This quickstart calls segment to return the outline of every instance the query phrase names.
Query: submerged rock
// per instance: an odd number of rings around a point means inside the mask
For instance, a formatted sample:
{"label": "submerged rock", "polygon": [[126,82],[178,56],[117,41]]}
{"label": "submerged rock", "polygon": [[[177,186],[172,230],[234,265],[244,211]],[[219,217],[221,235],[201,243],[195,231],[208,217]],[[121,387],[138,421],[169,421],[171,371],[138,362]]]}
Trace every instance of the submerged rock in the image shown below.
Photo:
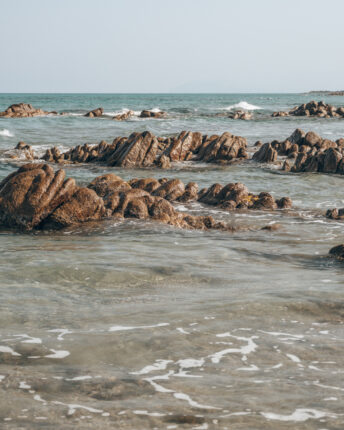
{"label": "submerged rock", "polygon": [[329,254],[332,256],[337,258],[341,260],[344,260],[344,245],[342,244],[337,246],[336,246],[330,249]]}
{"label": "submerged rock", "polygon": [[111,119],[115,120],[120,121],[126,120],[130,118],[135,114],[134,111],[130,110],[127,111],[121,114],[117,114]]}
{"label": "submerged rock", "polygon": [[197,201],[229,210],[238,208],[275,210],[273,209],[290,207],[292,201],[286,197],[276,201],[269,193],[261,193],[257,196],[251,194],[242,183],[229,184],[224,187],[216,183],[208,189],[204,189],[198,192],[198,184],[191,182],[185,186],[178,178],[170,180],[149,178],[132,180],[128,182],[113,174],[107,174],[97,177],[86,187],[78,187],[73,179],[65,179],[65,173],[62,169],[55,172],[48,164],[26,164],[3,180],[0,184],[0,224],[8,227],[28,230],[37,229],[57,229],[91,221],[98,221],[110,217],[125,218],[151,219],[182,228],[201,229],[216,229],[233,231],[232,227],[222,222],[217,222],[210,216],[195,216],[175,210],[171,202],[182,202]]}
{"label": "submerged rock", "polygon": [[139,117],[142,118],[165,118],[167,115],[167,113],[163,111],[154,111],[144,110],[140,113]]}

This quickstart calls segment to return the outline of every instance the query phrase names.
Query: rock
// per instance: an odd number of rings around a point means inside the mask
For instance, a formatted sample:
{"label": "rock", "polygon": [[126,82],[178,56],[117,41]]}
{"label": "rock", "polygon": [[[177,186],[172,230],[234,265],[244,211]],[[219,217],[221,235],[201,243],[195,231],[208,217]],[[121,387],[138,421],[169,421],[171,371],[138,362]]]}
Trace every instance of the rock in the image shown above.
{"label": "rock", "polygon": [[54,112],[48,112],[41,109],[38,109],[34,108],[31,104],[22,103],[18,103],[20,104],[14,104],[8,107],[5,111],[1,112],[0,113],[0,117],[9,118],[22,118],[26,117],[45,116],[51,114],[57,114]]}
{"label": "rock", "polygon": [[325,173],[336,173],[337,169],[337,167],[342,158],[342,154],[341,154],[333,148],[329,148],[325,153],[324,163],[323,170],[321,170]]}
{"label": "rock", "polygon": [[162,169],[166,169],[171,168],[171,163],[169,157],[165,156],[167,155],[162,154],[157,160],[156,162],[156,166],[162,168]]}
{"label": "rock", "polygon": [[131,190],[131,186],[126,182],[122,179],[116,175],[109,173],[111,174],[106,174],[95,178],[88,186],[88,188],[94,190],[98,196],[104,198],[115,192]]}
{"label": "rock", "polygon": [[288,197],[282,197],[281,199],[277,200],[276,199],[276,203],[278,207],[278,208],[283,209],[287,209],[292,208],[292,200]]}
{"label": "rock", "polygon": [[249,120],[253,118],[253,114],[250,112],[245,111],[241,110],[237,111],[235,111],[229,114],[228,113],[228,118],[234,119]]}
{"label": "rock", "polygon": [[282,170],[288,172],[291,170],[291,167],[287,160],[285,160],[283,164]]}
{"label": "rock", "polygon": [[163,197],[167,200],[173,201],[177,199],[183,195],[185,191],[185,187],[182,181],[178,179],[173,179],[164,183],[152,193],[155,196]]}
{"label": "rock", "polygon": [[44,222],[44,228],[53,229],[57,229],[89,221],[98,221],[104,218],[107,213],[103,199],[97,195],[95,191],[88,188],[78,188],[68,201],[65,202],[56,209]]}
{"label": "rock", "polygon": [[343,260],[344,258],[344,245],[339,245],[330,249],[329,254],[334,257],[338,258],[339,260]]}
{"label": "rock", "polygon": [[188,202],[194,200],[196,200],[198,196],[198,187],[197,183],[193,182],[191,182],[187,184],[185,188],[185,192],[180,196],[177,199],[178,201],[183,202]]}
{"label": "rock", "polygon": [[24,155],[24,158],[29,161],[33,160],[35,159],[35,155],[31,145],[29,145],[24,142],[20,141],[15,148],[16,151],[20,152],[20,155]]}
{"label": "rock", "polygon": [[244,159],[249,157],[246,152],[247,144],[247,140],[239,136],[235,136],[225,131],[221,136],[212,136],[208,139],[204,139],[204,140],[197,153],[194,159],[198,161],[209,162],[214,162],[219,163],[226,164],[238,158]]}
{"label": "rock", "polygon": [[277,150],[272,147],[270,143],[265,143],[259,150],[254,153],[252,159],[258,162],[268,163],[275,162],[277,159]]}
{"label": "rock", "polygon": [[344,117],[344,109],[341,107],[337,108],[329,104],[326,104],[322,101],[317,102],[315,101],[311,101],[306,104],[304,104],[295,107],[288,112],[274,112],[271,117],[287,116],[291,115],[298,116],[310,116],[330,118],[331,117]]}
{"label": "rock", "polygon": [[303,144],[309,146],[314,146],[320,142],[322,141],[322,139],[319,135],[314,132],[310,131],[311,132],[307,132],[303,140]]}
{"label": "rock", "polygon": [[199,149],[202,144],[202,134],[198,132],[190,132],[182,131],[179,135],[171,144],[166,150],[164,154],[172,161],[184,161],[192,158],[193,154]]}
{"label": "rock", "polygon": [[104,109],[101,107],[98,108],[93,110],[85,114],[85,115],[83,116],[92,118],[95,117],[99,117],[103,115]]}
{"label": "rock", "polygon": [[326,213],[326,217],[330,219],[339,220],[340,220],[344,219],[344,208],[339,208],[341,209],[334,208],[336,209],[328,209]]}
{"label": "rock", "polygon": [[111,119],[115,120],[120,121],[126,120],[130,118],[135,115],[134,111],[130,110],[127,111],[121,114],[117,114]]}
{"label": "rock", "polygon": [[59,170],[55,173],[49,165],[43,164],[26,164],[3,180],[0,185],[0,223],[9,227],[13,227],[30,230],[36,227],[57,208],[69,200],[76,190],[75,180],[71,179],[65,180],[65,171]]}
{"label": "rock", "polygon": [[140,113],[139,117],[142,118],[165,118],[167,115],[167,113],[162,111],[154,111],[144,110]]}
{"label": "rock", "polygon": [[272,231],[276,231],[282,228],[281,224],[275,223],[274,224],[270,224],[263,227],[262,228],[261,230]]}

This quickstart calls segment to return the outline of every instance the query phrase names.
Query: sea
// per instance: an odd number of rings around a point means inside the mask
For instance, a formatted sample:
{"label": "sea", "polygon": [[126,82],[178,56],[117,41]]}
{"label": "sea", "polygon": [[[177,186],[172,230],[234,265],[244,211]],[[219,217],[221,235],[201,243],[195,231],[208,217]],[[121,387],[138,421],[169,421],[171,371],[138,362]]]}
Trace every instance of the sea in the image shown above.
{"label": "sea", "polygon": [[[110,220],[54,232],[18,232],[0,229],[0,429],[11,429],[113,429],[344,430],[344,264],[329,257],[328,249],[344,242],[344,223],[325,218],[326,209],[344,206],[344,176],[318,173],[284,173],[277,164],[265,165],[249,160],[235,165],[176,163],[166,170],[148,168],[126,169],[93,164],[65,165],[66,174],[85,186],[96,176],[112,172],[123,178],[165,177],[197,182],[200,189],[216,183],[242,182],[254,193],[268,191],[275,197],[290,196],[294,207],[284,211],[226,211],[196,203],[176,204],[176,209],[194,214],[209,214],[238,228],[236,232],[184,230],[150,221],[136,220]],[[297,127],[332,140],[344,137],[344,119],[296,117],[271,118],[272,111],[288,110],[313,99],[344,107],[344,97],[309,94],[0,94],[0,112],[13,103],[25,102],[48,111],[66,112],[66,115],[15,119],[0,118],[0,181],[24,162],[10,159],[7,151],[23,140],[40,153],[53,146],[65,150],[79,144],[112,141],[115,137],[148,130],[158,136],[171,136],[184,130],[199,131],[205,134],[220,134],[226,131],[245,137],[252,155],[255,141],[285,140]],[[226,115],[236,109],[248,110],[254,115],[250,121],[228,119]],[[167,111],[165,119],[141,119],[138,114],[144,109]],[[83,114],[98,107],[104,107],[104,117],[87,119]],[[136,114],[128,121],[113,121],[112,117],[129,109]],[[277,231],[260,230],[262,226],[280,224]]]}

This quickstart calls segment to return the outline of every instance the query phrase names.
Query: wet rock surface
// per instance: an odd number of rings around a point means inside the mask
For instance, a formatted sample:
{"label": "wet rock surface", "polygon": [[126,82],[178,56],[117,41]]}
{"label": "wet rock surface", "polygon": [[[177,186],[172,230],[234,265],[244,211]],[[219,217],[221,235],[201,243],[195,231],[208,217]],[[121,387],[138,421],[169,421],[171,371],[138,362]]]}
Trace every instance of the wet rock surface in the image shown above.
{"label": "wet rock surface", "polygon": [[144,110],[140,113],[139,117],[142,118],[165,118],[167,115],[167,113],[163,111],[156,111]]}
{"label": "wet rock surface", "polygon": [[21,103],[17,104],[13,104],[8,107],[5,111],[1,112],[0,113],[0,117],[9,118],[21,118],[28,117],[43,116],[51,114],[58,114],[55,112],[48,112],[43,110],[39,108],[35,108],[30,104],[24,103]]}
{"label": "wet rock surface", "polygon": [[[154,136],[150,131],[132,133],[129,137],[116,137],[111,144],[103,141],[95,145],[86,144],[77,146],[66,152],[62,153],[55,147],[48,149],[41,159],[49,162],[64,163],[82,163],[99,162],[110,166],[131,167],[152,167],[169,168],[171,162],[186,161],[194,161],[211,163],[229,164],[236,161],[241,161],[248,158],[247,149],[247,142],[245,138],[239,136],[235,136],[228,132],[218,135],[207,136],[197,132],[183,131],[179,135],[167,138]],[[32,148],[28,146],[24,149],[33,154]],[[33,159],[31,154],[29,160]],[[32,155],[35,159],[39,158]],[[22,155],[26,155],[26,151]]]}
{"label": "wet rock surface", "polygon": [[286,159],[281,170],[296,172],[318,172],[344,174],[344,139],[339,139],[332,141],[328,139],[324,139],[313,131],[305,132],[300,129],[296,129],[288,138],[282,141],[275,140],[269,143],[264,144],[252,155],[255,161],[270,163],[276,161],[278,156],[282,156],[286,157],[290,160],[295,160],[293,166]]}
{"label": "wet rock surface", "polygon": [[113,174],[108,174],[97,177],[86,187],[78,187],[73,179],[65,179],[65,172],[61,170],[55,171],[48,164],[26,164],[3,180],[0,185],[0,221],[3,226],[27,230],[38,229],[57,229],[91,221],[98,221],[110,217],[120,218],[151,219],[182,228],[207,230],[214,229],[233,231],[232,227],[222,222],[216,222],[212,216],[194,216],[190,214],[178,212],[171,203],[196,201],[209,205],[217,206],[225,210],[248,209],[273,210],[279,208],[289,208],[292,204],[290,198],[275,200],[269,193],[263,192],[258,195],[250,194],[245,185],[238,183],[225,185],[215,184],[198,192],[198,185],[192,181],[186,185],[179,179],[167,180],[163,178],[159,180],[153,178],[135,179],[128,182]]}
{"label": "wet rock surface", "polygon": [[327,104],[322,101],[311,101],[295,107],[289,111],[280,111],[272,113],[272,117],[298,116],[307,116],[309,117],[314,116],[320,118],[332,118],[330,117],[344,118],[344,107],[337,107]]}
{"label": "wet rock surface", "polygon": [[83,116],[88,117],[92,118],[95,117],[99,117],[103,115],[104,109],[101,107],[95,109],[91,111],[90,111]]}

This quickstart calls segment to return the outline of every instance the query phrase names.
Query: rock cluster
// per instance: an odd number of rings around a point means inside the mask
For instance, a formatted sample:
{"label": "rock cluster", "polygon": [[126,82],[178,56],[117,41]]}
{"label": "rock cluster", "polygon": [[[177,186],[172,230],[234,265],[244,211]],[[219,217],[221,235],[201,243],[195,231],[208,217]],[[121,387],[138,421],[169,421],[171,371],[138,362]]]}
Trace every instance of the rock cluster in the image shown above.
{"label": "rock cluster", "polygon": [[335,107],[329,104],[327,104],[322,101],[317,102],[315,101],[311,101],[309,102],[295,107],[291,110],[287,112],[281,111],[272,113],[273,117],[298,116],[314,116],[322,118],[338,117],[339,118],[344,117],[344,107]]}
{"label": "rock cluster", "polygon": [[6,109],[5,111],[1,112],[0,113],[0,117],[9,118],[20,118],[29,117],[42,116],[50,114],[58,114],[55,112],[48,112],[41,109],[37,109],[32,106],[31,104],[24,103],[21,103],[17,104],[13,104]]}
{"label": "rock cluster", "polygon": [[293,172],[314,172],[335,173],[344,174],[344,139],[339,139],[335,141],[324,139],[314,132],[310,131],[306,133],[300,129],[296,129],[288,138],[283,141],[279,141],[275,140],[269,143],[264,144],[253,154],[253,160],[261,162],[273,162],[277,160],[277,156],[286,156],[290,159],[295,159],[294,165],[291,167],[289,163],[285,162],[283,168],[285,170],[290,170]]}
{"label": "rock cluster", "polygon": [[121,114],[117,114],[111,119],[115,120],[120,121],[126,120],[130,118],[134,115],[134,111],[130,110],[127,111]]}
{"label": "rock cluster", "polygon": [[165,118],[167,115],[167,113],[163,111],[154,111],[144,110],[140,113],[139,117],[142,118]]}
{"label": "rock cluster", "polygon": [[256,196],[250,193],[243,184],[230,184],[223,186],[216,184],[199,192],[197,184],[192,182],[186,185],[178,179],[134,179],[128,182],[113,174],[107,174],[97,177],[86,187],[78,187],[73,178],[66,179],[64,170],[55,171],[48,164],[26,164],[0,182],[0,224],[8,227],[28,230],[37,229],[57,229],[89,221],[96,221],[111,217],[124,218],[150,219],[183,228],[234,230],[223,222],[217,222],[210,216],[195,216],[177,211],[172,205],[172,201],[185,202],[195,200],[210,205],[215,205],[227,210],[238,208],[265,209],[287,208],[291,206],[291,201],[288,197],[276,200],[268,193],[261,193]]}
{"label": "rock cluster", "polygon": [[128,137],[118,137],[110,144],[104,141],[96,145],[83,144],[62,154],[57,148],[48,149],[42,157],[45,161],[63,163],[68,162],[79,163],[100,162],[110,166],[133,167],[157,167],[166,168],[170,167],[170,163],[176,161],[191,161],[210,162],[226,164],[245,159],[249,156],[246,151],[247,145],[246,139],[226,132],[221,135],[206,136],[198,132],[182,132],[177,136],[168,138],[156,137],[151,133],[147,131],[140,133],[133,133]]}
{"label": "rock cluster", "polygon": [[333,209],[328,209],[326,213],[326,217],[330,219],[339,220],[343,220],[344,218],[344,208],[340,208],[340,209],[335,208]]}
{"label": "rock cluster", "polygon": [[95,117],[101,117],[103,115],[104,109],[101,107],[99,107],[89,112],[84,115],[86,117],[94,118]]}
{"label": "rock cluster", "polygon": [[250,112],[245,111],[241,110],[237,111],[235,111],[229,114],[228,113],[228,118],[235,119],[247,120],[251,120],[253,118],[253,114]]}

